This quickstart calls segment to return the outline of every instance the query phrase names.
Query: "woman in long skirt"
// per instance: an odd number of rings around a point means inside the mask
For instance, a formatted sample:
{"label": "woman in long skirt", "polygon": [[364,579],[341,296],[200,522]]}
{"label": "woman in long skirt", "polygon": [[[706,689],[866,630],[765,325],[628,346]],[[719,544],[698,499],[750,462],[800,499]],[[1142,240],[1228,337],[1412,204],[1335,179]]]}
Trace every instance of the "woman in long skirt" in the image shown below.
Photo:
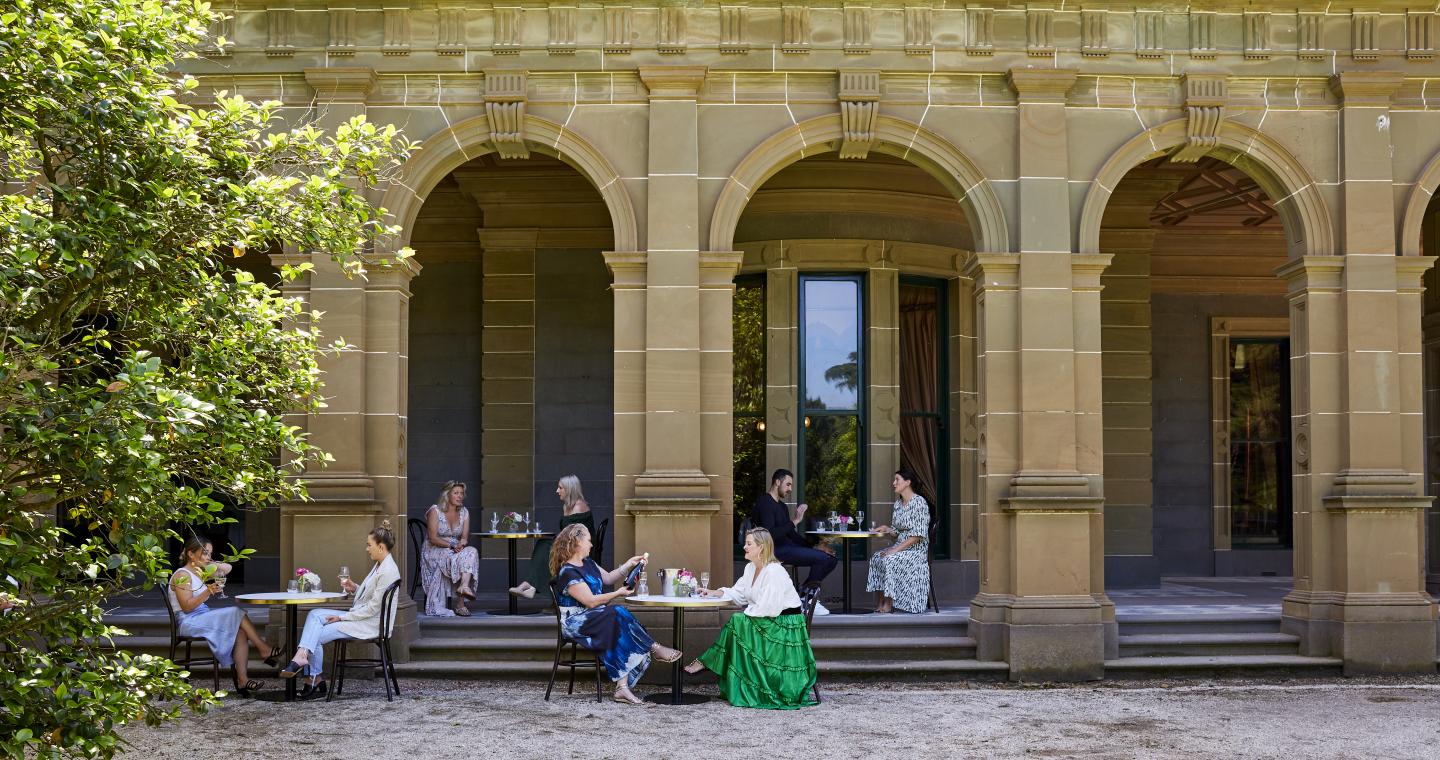
{"label": "woman in long skirt", "polygon": [[914,491],[916,477],[912,471],[903,468],[894,475],[892,484],[898,497],[892,516],[893,527],[884,525],[876,531],[891,534],[896,540],[892,546],[875,553],[871,558],[867,591],[878,592],[876,613],[891,613],[897,608],[910,613],[924,612],[928,604],[929,572],[928,558],[930,513],[926,500]]}
{"label": "woman in long skirt", "polygon": [[[421,550],[421,578],[426,597],[425,614],[429,616],[446,617],[457,615],[468,617],[471,613],[466,604],[466,597],[473,600],[479,557],[475,547],[469,546],[470,524],[468,511],[463,505],[466,492],[466,485],[458,481],[448,481],[443,485],[439,501],[427,511],[426,541]],[[453,596],[455,601],[453,611],[445,606]]]}
{"label": "woman in long skirt", "polygon": [[598,653],[608,676],[616,684],[613,700],[624,703],[643,704],[630,690],[640,679],[654,657],[664,662],[674,662],[680,658],[681,652],[657,643],[626,608],[609,603],[616,599],[631,595],[633,590],[623,586],[612,592],[603,593],[604,585],[617,585],[642,558],[636,555],[614,571],[605,571],[590,558],[592,543],[588,530],[582,524],[573,524],[560,531],[552,548],[550,566],[556,578],[557,602],[564,634],[582,646]]}
{"label": "woman in long skirt", "polygon": [[222,589],[224,576],[231,569],[229,564],[212,562],[213,547],[209,541],[192,536],[187,542],[180,557],[184,565],[173,574],[166,589],[172,607],[176,612],[178,634],[206,639],[219,667],[233,667],[232,678],[236,694],[246,698],[263,687],[262,682],[250,678],[248,670],[249,649],[253,645],[267,666],[277,666],[279,653],[258,632],[241,608],[232,606],[212,608],[206,603]]}
{"label": "woman in long skirt", "polygon": [[816,665],[798,595],[789,576],[774,556],[774,542],[768,530],[760,528],[747,531],[743,554],[749,562],[742,576],[733,587],[701,591],[705,596],[722,597],[746,607],[743,612],[730,617],[714,645],[684,668],[691,674],[707,668],[718,675],[721,695],[734,706],[770,709],[793,709],[816,704],[810,693],[816,679]]}

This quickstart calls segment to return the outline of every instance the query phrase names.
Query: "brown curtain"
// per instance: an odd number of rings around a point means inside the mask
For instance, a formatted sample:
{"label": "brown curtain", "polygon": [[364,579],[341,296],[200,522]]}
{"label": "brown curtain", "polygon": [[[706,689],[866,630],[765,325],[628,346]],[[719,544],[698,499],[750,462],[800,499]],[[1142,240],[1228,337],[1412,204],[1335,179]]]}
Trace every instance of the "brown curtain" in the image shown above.
{"label": "brown curtain", "polygon": [[[940,412],[940,401],[937,397],[938,385],[938,300],[934,287],[902,285],[900,289],[900,405],[902,412]],[[937,473],[936,420],[928,417],[907,417],[902,415],[900,423],[902,465],[913,469],[919,481],[916,488],[930,503],[932,517],[942,506],[933,502],[937,497]]]}

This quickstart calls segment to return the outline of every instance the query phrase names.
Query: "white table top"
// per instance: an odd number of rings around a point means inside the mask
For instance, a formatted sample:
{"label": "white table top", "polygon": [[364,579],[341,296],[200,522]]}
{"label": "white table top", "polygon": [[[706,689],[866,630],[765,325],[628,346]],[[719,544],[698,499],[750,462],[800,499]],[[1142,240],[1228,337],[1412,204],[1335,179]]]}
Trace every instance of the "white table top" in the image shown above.
{"label": "white table top", "polygon": [[298,592],[294,593],[286,592],[268,592],[241,594],[233,597],[239,601],[256,604],[288,604],[292,605],[320,603],[345,596],[342,592],[325,592]]}
{"label": "white table top", "polygon": [[472,535],[488,538],[497,539],[503,538],[508,539],[516,539],[535,538],[554,537],[556,534],[552,532],[544,531],[517,532],[513,531],[475,531]]}
{"label": "white table top", "polygon": [[622,598],[624,602],[637,604],[642,606],[693,607],[699,608],[731,606],[732,602],[723,598],[715,597],[681,597],[650,594],[648,595],[636,595]]}
{"label": "white table top", "polygon": [[878,532],[868,531],[847,531],[843,530],[839,531],[827,530],[810,530],[805,532],[811,535],[835,537],[848,538],[877,538],[885,535]]}

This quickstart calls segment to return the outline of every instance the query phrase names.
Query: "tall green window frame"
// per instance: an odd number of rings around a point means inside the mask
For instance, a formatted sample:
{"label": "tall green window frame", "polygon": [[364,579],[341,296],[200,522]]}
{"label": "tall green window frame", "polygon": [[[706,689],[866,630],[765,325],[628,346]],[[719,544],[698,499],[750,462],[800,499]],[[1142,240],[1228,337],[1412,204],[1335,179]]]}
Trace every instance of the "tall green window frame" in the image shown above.
{"label": "tall green window frame", "polygon": [[865,359],[866,351],[865,276],[857,274],[801,274],[798,285],[799,344],[798,361],[799,416],[796,497],[809,505],[808,518],[826,518],[830,512],[853,516],[867,504],[865,474],[867,444],[865,395],[868,385]]}
{"label": "tall green window frame", "polygon": [[[938,536],[932,551],[936,558],[950,558],[950,446],[947,414],[949,391],[948,342],[949,338],[948,311],[948,284],[945,280],[915,276],[902,276],[900,280],[901,295],[898,306],[897,323],[900,329],[900,370],[901,462],[924,475],[920,463],[914,461],[915,452],[907,450],[907,442],[913,447],[911,436],[918,433],[926,436],[932,444],[933,460],[929,464],[934,477],[926,497],[933,500],[930,506],[933,515],[939,518]],[[934,353],[925,358],[933,369],[933,377],[926,379],[907,377],[915,368],[907,344],[913,337],[905,312],[907,308],[924,308],[935,313],[930,349]],[[917,382],[926,383],[928,393],[911,392]]]}

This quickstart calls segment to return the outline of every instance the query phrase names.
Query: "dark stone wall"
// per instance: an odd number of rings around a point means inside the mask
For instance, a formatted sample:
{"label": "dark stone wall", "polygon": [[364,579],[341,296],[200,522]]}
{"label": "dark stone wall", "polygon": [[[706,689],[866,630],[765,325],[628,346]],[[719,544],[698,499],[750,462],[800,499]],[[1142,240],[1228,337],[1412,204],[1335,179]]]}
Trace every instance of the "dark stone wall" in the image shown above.
{"label": "dark stone wall", "polygon": [[410,308],[408,464],[407,510],[410,517],[422,517],[436,499],[443,481],[457,479],[470,484],[468,505],[475,514],[479,505],[481,421],[481,266],[478,257],[471,260],[423,263],[424,271],[413,280]]}
{"label": "dark stone wall", "polygon": [[1210,317],[1284,317],[1289,312],[1284,297],[1265,295],[1182,295],[1155,293],[1152,297],[1154,378],[1153,383],[1154,485],[1154,549],[1163,576],[1207,576],[1217,574],[1255,574],[1261,569],[1283,568],[1282,574],[1289,573],[1289,550],[1235,550],[1220,563],[1212,547],[1211,433],[1210,428]]}
{"label": "dark stone wall", "polygon": [[611,279],[600,252],[592,250],[539,250],[537,256],[534,502],[547,529],[554,530],[563,511],[555,492],[557,480],[568,473],[579,477],[598,526],[602,519],[613,516],[613,301],[609,287]]}

